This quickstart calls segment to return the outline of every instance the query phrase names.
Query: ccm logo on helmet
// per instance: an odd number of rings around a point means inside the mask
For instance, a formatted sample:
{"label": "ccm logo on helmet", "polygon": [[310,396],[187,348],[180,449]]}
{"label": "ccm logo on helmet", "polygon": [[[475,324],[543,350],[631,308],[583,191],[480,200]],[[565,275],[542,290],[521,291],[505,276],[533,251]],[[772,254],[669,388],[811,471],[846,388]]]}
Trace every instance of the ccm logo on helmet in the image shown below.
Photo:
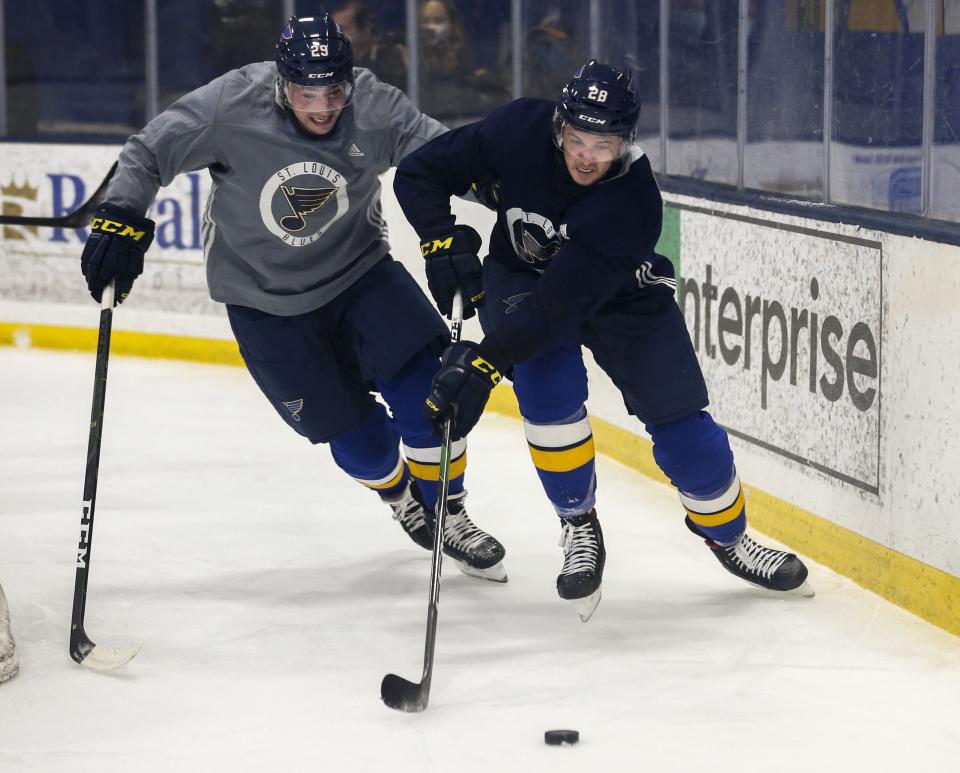
{"label": "ccm logo on helmet", "polygon": [[579,120],[583,120],[589,123],[603,125],[608,121],[605,119],[597,118],[587,115],[581,114],[577,116]]}
{"label": "ccm logo on helmet", "polygon": [[308,73],[307,77],[312,79],[317,78],[317,79],[328,78],[332,77],[336,73],[332,72],[328,72],[324,73]]}

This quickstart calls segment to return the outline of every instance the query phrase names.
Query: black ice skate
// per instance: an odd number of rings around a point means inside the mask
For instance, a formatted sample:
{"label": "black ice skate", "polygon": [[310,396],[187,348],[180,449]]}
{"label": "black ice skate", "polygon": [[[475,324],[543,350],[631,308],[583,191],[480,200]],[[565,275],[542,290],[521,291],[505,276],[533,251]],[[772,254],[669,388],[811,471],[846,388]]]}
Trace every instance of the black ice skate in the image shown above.
{"label": "black ice skate", "polygon": [[714,542],[703,534],[688,516],[685,521],[689,529],[700,537],[704,538],[707,545],[720,562],[729,572],[754,585],[765,589],[811,597],[816,594],[807,581],[808,570],[802,561],[794,554],[761,546],[745,533],[733,545],[723,546]]}
{"label": "black ice skate", "polygon": [[382,498],[392,509],[394,519],[399,523],[410,538],[418,545],[427,550],[433,550],[433,540],[432,515],[427,512],[422,502],[418,488],[408,483],[403,492],[394,499]]}
{"label": "black ice skate", "polygon": [[466,495],[466,491],[449,495],[447,513],[444,523],[443,551],[455,561],[461,571],[467,575],[502,583],[508,580],[502,561],[505,555],[505,549],[499,541],[475,525],[466,513],[463,501]]}
{"label": "black ice skate", "polygon": [[601,585],[605,559],[605,551],[601,527],[595,509],[590,512],[573,518],[561,518],[563,528],[560,543],[565,555],[563,567],[557,578],[557,589],[560,597],[571,602],[584,623],[589,620],[601,599]]}
{"label": "black ice skate", "polygon": [[[454,560],[460,570],[467,575],[502,583],[508,580],[502,561],[506,553],[501,543],[472,523],[465,511],[463,503],[466,491],[448,496],[448,514],[445,520],[443,551]],[[413,541],[426,550],[433,551],[434,517],[425,506],[416,483],[410,483],[396,500],[384,499],[394,512],[394,517]]]}

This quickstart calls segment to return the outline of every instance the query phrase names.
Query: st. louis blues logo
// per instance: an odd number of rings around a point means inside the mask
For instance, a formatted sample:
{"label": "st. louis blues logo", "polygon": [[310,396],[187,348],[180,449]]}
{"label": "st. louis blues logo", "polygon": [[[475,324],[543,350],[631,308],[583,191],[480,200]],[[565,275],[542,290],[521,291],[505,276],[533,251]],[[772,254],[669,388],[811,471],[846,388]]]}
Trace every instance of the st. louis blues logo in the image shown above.
{"label": "st. louis blues logo", "polygon": [[290,401],[285,401],[282,403],[287,409],[290,412],[292,420],[297,422],[301,421],[300,413],[303,409],[304,401],[302,398]]}
{"label": "st. louis blues logo", "polygon": [[336,191],[336,188],[305,188],[281,186],[281,190],[293,214],[281,218],[279,222],[284,230],[294,233],[303,230],[306,226],[305,216],[311,214],[323,206]]}
{"label": "st. louis blues logo", "polygon": [[506,213],[508,230],[515,251],[520,258],[535,266],[548,262],[561,247],[561,236],[549,219],[536,213],[528,213],[518,208],[511,208]]}
{"label": "st. louis blues logo", "polygon": [[514,312],[522,301],[530,295],[530,292],[523,292],[504,298],[502,301],[506,307],[504,314],[510,314]]}
{"label": "st. louis blues logo", "polygon": [[288,245],[294,247],[301,247],[314,243],[335,222],[348,211],[347,180],[338,170],[320,162],[304,161],[288,165],[271,175],[262,188],[259,203],[260,215],[267,230]]}

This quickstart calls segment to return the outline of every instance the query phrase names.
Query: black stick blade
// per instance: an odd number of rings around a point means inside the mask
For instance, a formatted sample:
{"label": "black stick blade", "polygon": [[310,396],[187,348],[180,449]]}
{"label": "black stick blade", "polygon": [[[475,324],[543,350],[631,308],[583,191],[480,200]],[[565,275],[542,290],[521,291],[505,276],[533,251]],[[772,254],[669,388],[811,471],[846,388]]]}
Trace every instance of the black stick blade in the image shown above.
{"label": "black stick blade", "polygon": [[388,707],[396,710],[414,713],[423,711],[427,706],[429,696],[420,683],[414,683],[397,675],[390,673],[383,678],[381,686],[381,698]]}

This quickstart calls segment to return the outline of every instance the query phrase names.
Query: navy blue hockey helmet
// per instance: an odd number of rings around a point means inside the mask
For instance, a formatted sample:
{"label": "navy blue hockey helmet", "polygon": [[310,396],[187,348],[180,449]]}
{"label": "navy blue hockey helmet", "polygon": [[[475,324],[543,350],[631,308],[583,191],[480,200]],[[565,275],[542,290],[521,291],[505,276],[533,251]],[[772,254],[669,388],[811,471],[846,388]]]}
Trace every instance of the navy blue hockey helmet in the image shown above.
{"label": "navy blue hockey helmet", "polygon": [[593,59],[580,67],[571,80],[563,87],[554,118],[555,139],[560,147],[560,135],[564,122],[585,132],[620,135],[628,144],[634,140],[641,107],[632,73],[628,70],[624,72]]}
{"label": "navy blue hockey helmet", "polygon": [[354,57],[350,40],[327,12],[311,17],[291,17],[284,28],[276,45],[276,58],[279,92],[285,106],[305,110],[314,108],[291,105],[290,83],[300,88],[296,92],[303,95],[303,88],[315,90],[342,86],[346,104],[352,94]]}

